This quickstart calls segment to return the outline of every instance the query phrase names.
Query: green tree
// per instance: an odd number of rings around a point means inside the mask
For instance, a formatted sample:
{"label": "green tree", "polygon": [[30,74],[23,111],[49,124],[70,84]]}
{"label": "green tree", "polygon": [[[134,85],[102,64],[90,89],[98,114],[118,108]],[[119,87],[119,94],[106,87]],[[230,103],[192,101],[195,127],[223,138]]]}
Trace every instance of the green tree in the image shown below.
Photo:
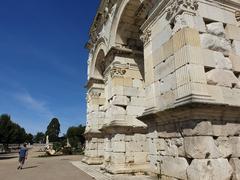
{"label": "green tree", "polygon": [[43,132],[39,132],[34,136],[33,141],[36,143],[44,143],[45,139],[45,134]]}
{"label": "green tree", "polygon": [[33,144],[33,138],[34,138],[32,134],[31,133],[27,133],[29,134],[26,134],[26,142],[32,144]]}
{"label": "green tree", "polygon": [[17,143],[19,144],[24,142],[26,138],[26,134],[25,129],[21,127],[17,124],[13,122],[12,121],[10,116],[5,114],[4,114],[0,116],[0,143],[2,143],[7,151],[8,147],[8,145],[12,143]]}
{"label": "green tree", "polygon": [[47,130],[45,134],[49,136],[49,140],[50,142],[54,142],[58,141],[58,137],[60,132],[60,124],[57,118],[53,118],[49,124],[47,128]]}
{"label": "green tree", "polygon": [[0,144],[1,142],[4,146],[5,150],[8,148],[8,144],[10,143],[11,139],[11,133],[13,126],[13,124],[9,115],[4,114],[0,116]]}
{"label": "green tree", "polygon": [[85,127],[81,125],[77,127],[72,126],[74,127],[72,127],[68,128],[67,133],[67,137],[69,140],[69,144],[70,142],[71,146],[77,148],[78,146],[79,141],[82,145],[85,143],[85,138],[83,134],[84,134],[85,128]]}

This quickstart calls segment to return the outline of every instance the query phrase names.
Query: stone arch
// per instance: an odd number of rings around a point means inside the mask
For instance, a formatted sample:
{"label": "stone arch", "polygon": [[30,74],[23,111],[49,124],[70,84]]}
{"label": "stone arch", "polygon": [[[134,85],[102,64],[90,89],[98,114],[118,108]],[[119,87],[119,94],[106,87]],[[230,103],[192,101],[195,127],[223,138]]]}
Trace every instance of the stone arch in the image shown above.
{"label": "stone arch", "polygon": [[[110,35],[110,41],[109,45],[112,46],[118,46],[119,41],[119,32],[118,34],[120,23],[121,25],[121,20],[125,19],[131,19],[131,26],[136,28],[136,30],[139,30],[139,35],[137,36],[140,36],[140,27],[144,22],[148,16],[149,13],[152,8],[156,2],[158,0],[125,0],[119,2],[121,3],[117,4],[117,10],[114,16],[111,28]],[[133,19],[135,19],[135,22],[132,22]]]}
{"label": "stone arch", "polygon": [[93,54],[93,56],[90,67],[90,78],[98,79],[103,80],[104,65],[104,59],[107,52],[107,48],[104,40],[102,39],[100,39],[97,44],[95,50]]}
{"label": "stone arch", "polygon": [[133,57],[135,62],[138,67],[141,74],[143,80],[145,80],[144,65],[144,43],[141,39],[142,34],[141,29],[141,27],[144,23],[148,17],[149,14],[157,0],[125,0],[117,4],[117,8],[116,12],[114,16],[114,20],[111,28],[110,47],[119,47],[125,49],[131,50],[133,52],[132,57]]}

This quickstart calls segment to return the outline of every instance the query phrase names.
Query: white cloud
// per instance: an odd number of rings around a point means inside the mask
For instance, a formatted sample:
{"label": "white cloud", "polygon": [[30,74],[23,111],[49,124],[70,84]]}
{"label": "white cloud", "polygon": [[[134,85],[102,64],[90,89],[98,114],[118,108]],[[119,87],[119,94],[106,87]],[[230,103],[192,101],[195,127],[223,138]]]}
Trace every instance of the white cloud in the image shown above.
{"label": "white cloud", "polygon": [[48,108],[46,104],[46,102],[37,99],[32,96],[31,95],[29,92],[25,91],[25,92],[15,94],[16,99],[22,103],[26,108],[33,110],[39,113],[48,117],[53,117],[52,113],[51,112]]}

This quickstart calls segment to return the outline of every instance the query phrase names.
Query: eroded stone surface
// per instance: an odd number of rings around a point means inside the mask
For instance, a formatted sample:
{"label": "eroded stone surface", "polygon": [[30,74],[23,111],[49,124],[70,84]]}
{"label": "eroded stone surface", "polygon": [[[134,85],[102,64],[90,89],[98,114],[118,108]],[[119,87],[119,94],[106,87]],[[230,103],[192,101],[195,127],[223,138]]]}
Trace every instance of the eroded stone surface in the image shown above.
{"label": "eroded stone surface", "polygon": [[187,170],[187,172],[188,180],[206,180],[210,179],[215,180],[230,180],[231,176],[233,171],[232,168],[226,159],[213,159],[209,160],[205,159],[202,160],[196,159],[195,158]]}
{"label": "eroded stone surface", "polygon": [[185,158],[181,158],[167,157],[168,156],[161,158],[161,170],[162,174],[167,176],[179,179],[187,179],[187,170],[188,164]]}
{"label": "eroded stone surface", "polygon": [[229,160],[231,167],[232,165],[233,171],[233,175],[232,180],[239,180],[240,178],[240,160],[237,158],[231,158],[230,161]]}
{"label": "eroded stone surface", "polygon": [[185,137],[184,140],[184,145],[187,157],[199,159],[203,159],[208,158],[206,159],[213,158],[218,158],[222,156],[222,155],[219,151],[212,137],[210,136],[197,136],[193,137]]}

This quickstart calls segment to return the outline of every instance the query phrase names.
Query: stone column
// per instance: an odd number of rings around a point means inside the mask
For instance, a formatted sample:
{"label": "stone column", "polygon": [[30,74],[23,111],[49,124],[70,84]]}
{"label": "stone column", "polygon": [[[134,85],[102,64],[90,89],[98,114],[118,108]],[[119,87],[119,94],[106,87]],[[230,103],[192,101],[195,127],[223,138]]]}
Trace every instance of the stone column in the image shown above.
{"label": "stone column", "polygon": [[111,62],[105,73],[106,81],[107,97],[108,101],[108,107],[106,111],[106,121],[101,130],[106,134],[108,134],[105,138],[105,156],[104,169],[109,172],[115,174],[130,173],[146,171],[147,167],[147,157],[146,134],[146,125],[137,119],[136,117],[141,115],[145,109],[145,96],[143,72],[143,61],[141,53],[135,54],[127,49],[118,49],[112,57]]}
{"label": "stone column", "polygon": [[104,123],[105,113],[102,109],[105,103],[106,97],[105,99],[104,88],[104,84],[102,84],[101,80],[95,80],[91,79],[88,84],[88,88],[87,105],[87,123],[85,132],[86,142],[85,152],[85,156],[82,161],[88,164],[94,164],[94,165],[103,163],[104,151],[104,135],[103,133],[99,131]]}

